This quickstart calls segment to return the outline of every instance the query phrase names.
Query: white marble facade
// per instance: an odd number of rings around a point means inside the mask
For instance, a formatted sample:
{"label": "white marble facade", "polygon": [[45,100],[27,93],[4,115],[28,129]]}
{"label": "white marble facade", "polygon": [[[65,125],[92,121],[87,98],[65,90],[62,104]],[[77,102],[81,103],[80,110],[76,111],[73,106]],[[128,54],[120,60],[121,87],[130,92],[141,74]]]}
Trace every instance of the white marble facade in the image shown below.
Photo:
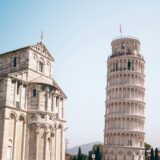
{"label": "white marble facade", "polygon": [[0,159],[3,160],[65,160],[65,129],[64,108],[64,104],[66,97],[62,89],[61,89],[53,78],[53,64],[54,60],[52,56],[47,49],[44,44],[40,43],[35,44],[37,45],[29,46],[5,53],[0,55],[0,138]]}
{"label": "white marble facade", "polygon": [[144,123],[145,119],[144,114],[144,109],[145,105],[144,98],[145,91],[144,84],[144,65],[145,61],[140,53],[140,42],[137,38],[127,37],[121,37],[112,41],[112,54],[108,57],[107,66],[108,70],[107,75],[106,100],[105,126],[104,135],[104,160],[144,160]]}

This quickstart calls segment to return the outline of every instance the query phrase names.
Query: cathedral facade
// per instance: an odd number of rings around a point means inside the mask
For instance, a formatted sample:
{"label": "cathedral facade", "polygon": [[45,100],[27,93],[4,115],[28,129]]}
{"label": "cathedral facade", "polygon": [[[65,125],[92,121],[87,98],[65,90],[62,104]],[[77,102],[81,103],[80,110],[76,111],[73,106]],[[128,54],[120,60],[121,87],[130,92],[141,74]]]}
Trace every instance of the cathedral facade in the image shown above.
{"label": "cathedral facade", "polygon": [[140,53],[140,42],[137,38],[129,37],[122,37],[116,39],[112,41],[112,54],[108,57],[107,66],[108,70],[107,75],[106,100],[105,126],[104,135],[104,160],[144,160],[144,124],[145,120],[144,113],[145,104],[144,99],[145,90],[144,85],[144,77],[145,79],[144,70],[144,66],[145,62],[142,55]]}
{"label": "cathedral facade", "polygon": [[3,160],[65,160],[65,130],[64,107],[64,102],[67,97],[63,91],[56,82],[53,78],[52,74],[53,72],[53,68],[52,64],[54,61],[54,59],[43,43],[40,42],[33,46],[29,46],[5,53],[0,55],[0,138],[0,159]]}

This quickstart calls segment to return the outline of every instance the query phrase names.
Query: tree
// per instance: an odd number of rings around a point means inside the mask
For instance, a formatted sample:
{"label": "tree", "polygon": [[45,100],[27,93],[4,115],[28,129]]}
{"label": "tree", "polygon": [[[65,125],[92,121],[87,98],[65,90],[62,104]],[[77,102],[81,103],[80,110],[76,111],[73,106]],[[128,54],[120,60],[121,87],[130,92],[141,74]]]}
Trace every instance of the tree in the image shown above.
{"label": "tree", "polygon": [[151,149],[151,145],[145,142],[145,148],[146,150],[150,150]]}
{"label": "tree", "polygon": [[95,160],[102,160],[102,156],[101,152],[100,147],[98,144],[96,149],[95,156]]}
{"label": "tree", "polygon": [[80,146],[78,150],[77,160],[82,160],[83,155],[82,154]]}
{"label": "tree", "polygon": [[103,148],[102,144],[95,144],[93,147],[91,152],[89,152],[89,160],[93,160],[90,158],[92,158],[92,154],[95,154],[95,160],[102,160],[102,148]]}
{"label": "tree", "polygon": [[151,145],[145,142],[145,160],[148,160],[147,154],[147,150],[151,150]]}
{"label": "tree", "polygon": [[158,153],[158,148],[156,148],[155,151],[155,160],[159,160]]}
{"label": "tree", "polygon": [[151,149],[151,160],[155,160],[154,153],[154,149],[152,147]]}
{"label": "tree", "polygon": [[76,160],[76,156],[74,156],[73,155],[72,160]]}
{"label": "tree", "polygon": [[92,160],[92,151],[89,151],[88,156],[88,160]]}
{"label": "tree", "polygon": [[148,160],[147,154],[147,150],[145,148],[145,160]]}

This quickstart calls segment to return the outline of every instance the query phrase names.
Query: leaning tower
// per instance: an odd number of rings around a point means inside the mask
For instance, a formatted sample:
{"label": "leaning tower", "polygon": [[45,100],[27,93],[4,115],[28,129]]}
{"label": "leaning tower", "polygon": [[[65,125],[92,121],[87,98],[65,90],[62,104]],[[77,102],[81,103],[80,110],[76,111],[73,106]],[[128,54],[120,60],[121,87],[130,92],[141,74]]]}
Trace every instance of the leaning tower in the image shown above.
{"label": "leaning tower", "polygon": [[140,53],[140,42],[137,38],[129,37],[122,37],[116,39],[112,41],[112,53],[109,57],[107,63],[108,72],[107,75],[106,100],[105,126],[104,135],[104,160],[144,160],[144,123],[145,119],[144,114],[144,109],[145,105],[144,100],[144,95],[145,91],[144,86],[144,64],[145,62],[142,55]]}

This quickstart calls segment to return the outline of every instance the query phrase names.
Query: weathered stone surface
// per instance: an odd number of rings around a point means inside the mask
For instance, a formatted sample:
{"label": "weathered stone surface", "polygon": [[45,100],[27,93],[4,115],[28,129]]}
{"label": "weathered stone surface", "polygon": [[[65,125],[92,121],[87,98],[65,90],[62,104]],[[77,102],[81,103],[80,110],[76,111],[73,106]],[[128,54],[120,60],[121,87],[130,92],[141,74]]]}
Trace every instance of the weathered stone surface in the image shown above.
{"label": "weathered stone surface", "polygon": [[64,152],[65,148],[64,141],[64,127],[65,123],[64,118],[64,101],[66,97],[64,93],[54,80],[52,76],[52,64],[54,60],[53,58],[44,45],[40,43],[36,45],[27,47],[8,52],[0,55],[0,138],[0,160],[64,160]]}
{"label": "weathered stone surface", "polygon": [[143,160],[144,158],[144,106],[145,108],[144,97],[145,92],[144,85],[144,61],[143,57],[139,54],[140,46],[140,42],[135,38],[120,38],[112,41],[112,55],[108,58],[107,65],[108,71],[107,76],[106,99],[105,129],[104,134],[104,150],[105,160]]}

